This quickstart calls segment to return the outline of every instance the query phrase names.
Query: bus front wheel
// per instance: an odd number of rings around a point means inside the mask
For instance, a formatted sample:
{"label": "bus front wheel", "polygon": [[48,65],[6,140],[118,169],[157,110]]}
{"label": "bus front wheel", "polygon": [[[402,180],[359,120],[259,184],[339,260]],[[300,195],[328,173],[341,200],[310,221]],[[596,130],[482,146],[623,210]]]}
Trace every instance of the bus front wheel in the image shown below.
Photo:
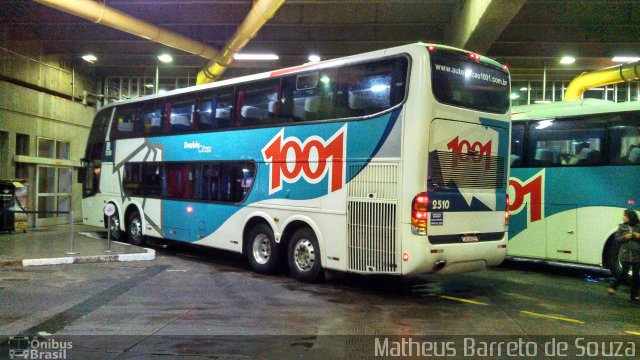
{"label": "bus front wheel", "polygon": [[247,237],[246,254],[251,268],[258,273],[268,274],[272,274],[276,269],[279,253],[273,232],[269,226],[263,223],[259,223],[252,228]]}
{"label": "bus front wheel", "polygon": [[128,238],[131,244],[135,245],[140,246],[144,245],[144,239],[142,227],[142,222],[138,211],[134,211],[129,214],[126,229]]}
{"label": "bus front wheel", "polygon": [[323,276],[321,264],[321,257],[320,250],[317,239],[313,231],[308,228],[302,228],[295,231],[289,243],[288,252],[288,260],[289,268],[294,278],[300,281],[307,282],[316,282],[321,280]]}
{"label": "bus front wheel", "polygon": [[105,215],[105,222],[108,222],[108,227],[107,231],[111,232],[110,233],[110,236],[112,240],[118,240],[120,239],[122,235],[122,231],[120,229],[120,221],[118,212],[116,212],[110,217],[106,217]]}

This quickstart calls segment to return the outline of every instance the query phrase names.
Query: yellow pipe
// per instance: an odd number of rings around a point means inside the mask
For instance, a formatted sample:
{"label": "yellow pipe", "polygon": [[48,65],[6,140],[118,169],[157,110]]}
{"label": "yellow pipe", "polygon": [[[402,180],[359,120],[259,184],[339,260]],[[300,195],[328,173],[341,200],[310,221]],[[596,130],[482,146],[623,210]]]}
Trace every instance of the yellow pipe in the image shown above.
{"label": "yellow pipe", "polygon": [[39,3],[43,4],[102,25],[108,26],[158,43],[209,59],[216,58],[219,53],[218,49],[201,42],[193,40],[173,32],[161,28],[141,20],[135,18],[118,10],[108,7],[103,3],[99,3],[89,0],[33,0]]}
{"label": "yellow pipe", "polygon": [[212,82],[218,79],[224,72],[233,60],[234,55],[240,51],[250,40],[254,38],[263,25],[274,16],[276,12],[285,0],[256,0],[248,15],[239,26],[232,38],[228,40],[224,47],[220,52],[203,70],[198,73],[196,81],[198,85]]}
{"label": "yellow pipe", "polygon": [[567,87],[565,94],[564,101],[579,99],[581,98],[584,92],[591,88],[636,80],[640,79],[640,61],[638,62],[630,63],[596,71],[582,74],[572,80]]}

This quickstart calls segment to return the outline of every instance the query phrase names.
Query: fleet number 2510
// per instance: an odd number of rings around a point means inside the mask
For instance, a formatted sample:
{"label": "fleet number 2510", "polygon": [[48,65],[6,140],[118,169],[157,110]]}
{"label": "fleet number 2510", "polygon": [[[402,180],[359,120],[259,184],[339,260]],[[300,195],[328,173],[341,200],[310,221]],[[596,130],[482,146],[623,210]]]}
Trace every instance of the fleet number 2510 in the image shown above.
{"label": "fleet number 2510", "polygon": [[448,200],[433,200],[432,203],[432,209],[434,210],[438,210],[449,209],[450,205],[450,201]]}

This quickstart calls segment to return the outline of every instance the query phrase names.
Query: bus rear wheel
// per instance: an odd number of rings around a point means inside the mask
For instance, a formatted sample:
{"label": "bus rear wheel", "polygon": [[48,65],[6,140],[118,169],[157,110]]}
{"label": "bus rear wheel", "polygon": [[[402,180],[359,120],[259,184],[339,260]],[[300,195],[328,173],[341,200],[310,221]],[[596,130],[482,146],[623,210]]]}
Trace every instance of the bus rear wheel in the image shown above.
{"label": "bus rear wheel", "polygon": [[145,244],[142,227],[142,222],[138,211],[134,211],[129,214],[126,229],[129,242],[134,245],[141,246]]}
{"label": "bus rear wheel", "polygon": [[317,239],[313,231],[307,228],[302,228],[295,231],[289,242],[288,253],[288,265],[293,277],[300,281],[307,282],[317,282],[323,279],[323,271],[322,271],[320,250]]}
{"label": "bus rear wheel", "polygon": [[253,227],[247,236],[246,252],[248,261],[252,269],[256,272],[266,274],[271,274],[275,272],[277,266],[279,253],[278,245],[275,241],[275,237],[271,228],[267,225],[261,222]]}

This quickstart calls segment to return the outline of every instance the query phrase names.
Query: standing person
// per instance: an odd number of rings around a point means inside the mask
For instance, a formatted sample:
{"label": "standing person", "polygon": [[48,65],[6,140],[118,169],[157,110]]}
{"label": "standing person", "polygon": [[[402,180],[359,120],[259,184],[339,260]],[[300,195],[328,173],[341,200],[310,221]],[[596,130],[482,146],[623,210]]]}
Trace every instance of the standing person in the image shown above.
{"label": "standing person", "polygon": [[620,244],[619,259],[622,265],[622,275],[620,279],[616,279],[608,290],[609,294],[615,294],[618,285],[627,278],[629,269],[632,268],[631,299],[632,302],[640,303],[640,221],[636,212],[631,209],[626,209],[623,214],[623,221],[614,235],[614,240]]}

